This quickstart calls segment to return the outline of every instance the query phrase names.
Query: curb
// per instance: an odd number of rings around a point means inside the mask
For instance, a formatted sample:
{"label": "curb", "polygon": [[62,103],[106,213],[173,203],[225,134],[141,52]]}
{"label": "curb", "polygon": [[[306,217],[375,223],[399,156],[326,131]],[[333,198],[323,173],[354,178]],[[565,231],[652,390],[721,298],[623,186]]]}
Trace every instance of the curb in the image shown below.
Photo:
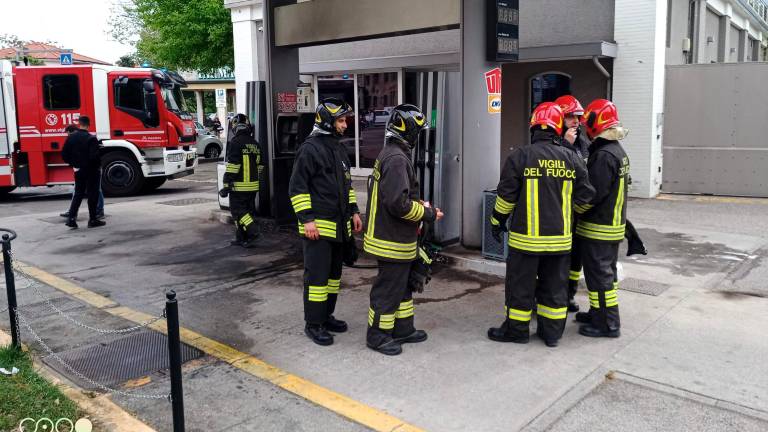
{"label": "curb", "polygon": [[[76,403],[79,408],[90,416],[95,425],[94,430],[101,430],[113,432],[158,432],[150,427],[120,407],[111,400],[109,394],[102,394],[93,398],[91,393],[76,387],[72,382],[61,376],[42,363],[25,348],[31,355],[36,372],[60,390],[66,396]],[[0,329],[0,345],[10,345],[11,341],[10,335]]]}

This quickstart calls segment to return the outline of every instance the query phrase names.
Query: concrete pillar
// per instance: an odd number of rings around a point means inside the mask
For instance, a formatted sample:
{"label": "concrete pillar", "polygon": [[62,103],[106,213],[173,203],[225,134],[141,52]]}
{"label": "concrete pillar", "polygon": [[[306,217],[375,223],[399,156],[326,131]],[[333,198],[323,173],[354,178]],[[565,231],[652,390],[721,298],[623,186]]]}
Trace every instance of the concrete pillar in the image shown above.
{"label": "concrete pillar", "polygon": [[236,112],[246,112],[246,83],[250,81],[265,80],[264,70],[263,21],[263,2],[258,1],[254,4],[231,8],[231,17],[233,24],[233,31],[235,58],[236,106]]}
{"label": "concrete pillar", "polygon": [[747,61],[747,57],[749,53],[749,39],[747,30],[740,30],[739,33],[739,38],[737,62],[743,62]]}
{"label": "concrete pillar", "polygon": [[730,38],[731,16],[725,15],[720,17],[719,26],[718,48],[717,61],[720,62],[727,62],[729,59],[729,50],[731,42]]}
{"label": "concrete pillar", "polygon": [[201,90],[195,90],[196,106],[196,113],[198,122],[203,123],[205,112],[204,114],[203,91]]}
{"label": "concrete pillar", "polygon": [[708,63],[706,56],[707,49],[706,30],[707,0],[696,0],[694,30],[694,41],[692,41],[693,50],[693,63]]}
{"label": "concrete pillar", "polygon": [[620,49],[618,57],[614,60],[613,75],[613,100],[617,105],[619,116],[624,126],[630,130],[630,134],[622,143],[630,159],[633,183],[630,189],[630,196],[650,198],[656,196],[660,192],[662,163],[662,132],[664,101],[667,1],[659,1],[615,0],[615,12],[614,37]]}
{"label": "concrete pillar", "polygon": [[500,150],[501,114],[488,114],[488,96],[484,73],[500,65],[485,60],[485,10],[477,0],[462,0],[461,51],[462,99],[462,201],[461,234],[462,244],[468,247],[480,247],[482,237],[482,204],[483,190],[494,189],[498,183],[500,170]]}
{"label": "concrete pillar", "polygon": [[760,61],[760,42],[759,40],[755,40],[751,48],[751,61],[755,62]]}

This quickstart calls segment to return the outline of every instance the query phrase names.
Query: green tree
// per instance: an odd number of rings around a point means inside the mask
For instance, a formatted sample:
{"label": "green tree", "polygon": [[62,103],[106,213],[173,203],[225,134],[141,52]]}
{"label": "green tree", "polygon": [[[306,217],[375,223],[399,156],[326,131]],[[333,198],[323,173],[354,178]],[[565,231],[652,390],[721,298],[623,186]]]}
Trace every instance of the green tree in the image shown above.
{"label": "green tree", "polygon": [[136,47],[136,57],[148,61],[152,64],[178,70],[193,70],[210,73],[220,68],[234,66],[234,54],[231,18],[229,11],[225,9],[221,0],[121,0],[113,10],[111,24],[113,38],[120,42],[132,44]]}
{"label": "green tree", "polygon": [[118,66],[123,67],[136,67],[137,63],[138,63],[134,56],[132,55],[122,55],[115,64]]}

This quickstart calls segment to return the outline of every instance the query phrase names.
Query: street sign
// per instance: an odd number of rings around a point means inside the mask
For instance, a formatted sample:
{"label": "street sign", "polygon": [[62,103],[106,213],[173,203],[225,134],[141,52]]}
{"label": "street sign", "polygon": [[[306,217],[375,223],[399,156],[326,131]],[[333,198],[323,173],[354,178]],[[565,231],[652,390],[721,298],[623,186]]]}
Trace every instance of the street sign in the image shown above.
{"label": "street sign", "polygon": [[60,64],[63,65],[71,65],[73,64],[73,60],[72,53],[70,53],[64,52],[60,53]]}
{"label": "street sign", "polygon": [[226,89],[216,89],[216,107],[219,108],[226,108],[227,104],[226,95]]}

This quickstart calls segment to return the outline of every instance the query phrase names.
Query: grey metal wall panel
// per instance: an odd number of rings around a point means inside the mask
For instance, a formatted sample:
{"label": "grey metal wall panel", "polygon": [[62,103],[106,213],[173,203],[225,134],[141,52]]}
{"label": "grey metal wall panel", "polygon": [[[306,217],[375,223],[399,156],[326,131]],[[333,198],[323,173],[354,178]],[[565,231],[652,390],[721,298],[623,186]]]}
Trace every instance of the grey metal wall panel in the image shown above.
{"label": "grey metal wall panel", "polygon": [[768,196],[768,142],[765,137],[765,122],[768,117],[768,88],[762,84],[768,72],[768,63],[733,63],[729,64],[703,64],[667,67],[665,107],[663,189],[666,192],[689,193],[703,193],[750,196]]}

